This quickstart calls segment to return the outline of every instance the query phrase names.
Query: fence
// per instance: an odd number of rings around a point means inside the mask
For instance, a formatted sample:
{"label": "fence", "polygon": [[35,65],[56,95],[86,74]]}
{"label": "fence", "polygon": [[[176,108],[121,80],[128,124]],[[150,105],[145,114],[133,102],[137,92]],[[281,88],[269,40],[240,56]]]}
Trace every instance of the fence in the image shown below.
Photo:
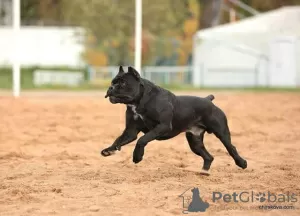
{"label": "fence", "polygon": [[[171,85],[187,87],[187,86],[202,87],[262,87],[275,86],[279,87],[281,85],[272,85],[272,74],[269,73],[269,68],[267,63],[259,64],[250,67],[208,67],[208,65],[203,64],[199,67],[185,66],[144,66],[141,71],[141,76],[159,85]],[[68,86],[68,85],[75,86],[87,85],[91,84],[97,86],[107,86],[118,72],[119,66],[111,66],[109,67],[93,67],[73,69],[63,68],[52,69],[44,68],[22,68],[21,75],[21,85],[22,89],[41,87],[44,85],[51,86],[59,85]],[[5,68],[0,70],[0,88],[11,88],[12,80],[12,73],[10,68]],[[281,78],[281,82],[294,79]],[[294,85],[287,85],[284,87],[297,87],[292,83]],[[43,73],[40,73],[42,69]]]}
{"label": "fence", "polygon": [[[261,86],[262,80],[268,79],[260,76],[262,71],[265,76],[267,73],[267,69],[266,64],[261,64],[257,63],[257,65],[253,65],[253,67],[239,67],[241,68],[234,67],[230,68],[226,67],[205,67],[205,64],[203,64],[199,67],[185,66],[148,66],[142,67],[141,76],[157,84],[174,85],[181,85],[188,86],[186,85],[205,87],[256,87]],[[118,72],[119,66],[112,66],[110,67],[90,67],[88,71],[88,80],[91,82],[103,81],[104,80],[110,81]],[[201,85],[195,85],[195,83],[199,84]]]}
{"label": "fence", "polygon": [[[258,71],[253,68],[248,68],[244,67],[238,68],[219,68],[221,67],[215,68],[217,67],[206,68],[204,64],[199,68],[200,69],[194,73],[198,75],[193,81],[193,83],[197,83],[197,86],[208,87],[255,87],[259,86],[258,79]],[[200,80],[194,80],[198,78]]]}
{"label": "fence", "polygon": [[[216,63],[213,65],[208,62],[204,63],[203,62],[193,66],[192,81],[192,85],[200,87],[256,87],[269,86],[270,82],[269,65],[269,59],[265,56],[258,56],[252,59],[252,60],[252,64],[244,64],[236,65],[232,64],[224,65]],[[251,61],[249,58],[248,61]]]}
{"label": "fence", "polygon": [[[164,84],[168,85],[173,84],[179,84],[188,85],[192,84],[192,66],[146,66],[142,68],[141,73],[142,77],[147,79],[155,83],[160,84]],[[97,80],[111,80],[118,72],[118,66],[112,66],[108,67],[89,67],[88,73],[89,81],[93,82],[97,82]],[[126,71],[126,66],[125,69]]]}

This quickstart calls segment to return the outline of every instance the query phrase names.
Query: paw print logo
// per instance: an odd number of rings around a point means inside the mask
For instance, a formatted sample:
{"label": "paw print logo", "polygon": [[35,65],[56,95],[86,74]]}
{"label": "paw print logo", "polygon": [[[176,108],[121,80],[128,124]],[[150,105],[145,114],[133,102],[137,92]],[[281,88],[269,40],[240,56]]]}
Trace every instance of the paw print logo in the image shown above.
{"label": "paw print logo", "polygon": [[266,200],[265,195],[265,193],[258,192],[260,193],[258,194],[256,194],[256,199],[257,201],[264,202]]}

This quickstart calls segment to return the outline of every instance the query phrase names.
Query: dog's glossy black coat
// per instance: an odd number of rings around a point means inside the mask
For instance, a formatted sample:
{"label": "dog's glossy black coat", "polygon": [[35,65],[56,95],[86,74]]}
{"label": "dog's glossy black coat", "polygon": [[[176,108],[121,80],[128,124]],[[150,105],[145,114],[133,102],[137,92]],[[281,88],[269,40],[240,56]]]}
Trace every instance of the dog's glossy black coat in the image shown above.
{"label": "dog's glossy black coat", "polygon": [[102,156],[109,156],[117,150],[121,150],[121,146],[125,145],[137,139],[138,133],[143,132],[144,134],[137,142],[133,155],[133,163],[139,163],[143,158],[145,146],[150,142],[154,140],[164,140],[172,138],[183,132],[186,132],[186,137],[192,151],[203,158],[204,162],[203,167],[203,172],[207,172],[211,165],[213,158],[206,149],[203,143],[203,139],[205,132],[212,133],[221,141],[238,166],[244,169],[247,167],[247,162],[238,153],[236,149],[232,144],[226,116],[223,111],[212,103],[214,96],[210,95],[204,98],[193,96],[177,96],[167,90],[160,87],[145,79],[141,78],[138,72],[130,66],[127,73],[124,72],[122,66],[120,66],[119,73],[112,81],[112,86],[108,89],[106,97],[109,97],[111,103],[122,103],[127,105],[126,116],[126,126],[124,131],[115,141],[112,145],[101,152]]}

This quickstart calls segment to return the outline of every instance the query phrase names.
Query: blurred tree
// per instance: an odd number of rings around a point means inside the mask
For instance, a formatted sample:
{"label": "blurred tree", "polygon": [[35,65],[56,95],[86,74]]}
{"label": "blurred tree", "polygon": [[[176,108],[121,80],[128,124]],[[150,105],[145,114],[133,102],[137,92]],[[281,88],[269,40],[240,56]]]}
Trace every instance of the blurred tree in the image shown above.
{"label": "blurred tree", "polygon": [[[134,32],[135,4],[134,0],[29,0],[21,0],[21,16],[23,24],[56,25],[71,25],[82,26],[87,29],[88,35],[86,42],[88,47],[88,51],[84,56],[89,59],[92,64],[102,65],[103,64],[128,64],[133,62],[134,56]],[[167,62],[173,62],[176,57],[177,64],[185,64],[189,61],[192,48],[192,37],[197,30],[214,26],[220,23],[221,0],[143,0],[143,64],[148,64],[152,62],[157,62],[157,64],[164,64]],[[300,4],[300,0],[241,0],[260,11],[265,11],[287,5]],[[175,46],[172,41],[173,39],[177,41]],[[244,11],[238,11],[241,13],[247,13]]]}
{"label": "blurred tree", "polygon": [[190,13],[189,15],[183,24],[182,29],[183,27],[183,33],[180,38],[180,46],[178,50],[177,49],[178,57],[178,62],[176,62],[180,65],[184,65],[189,64],[188,60],[192,50],[193,35],[198,31],[198,23],[200,15],[200,8],[199,1],[197,0],[189,0],[188,2],[187,0],[188,8]]}
{"label": "blurred tree", "polygon": [[199,29],[203,29],[215,26],[219,24],[221,11],[222,1],[223,0],[198,0],[198,2],[200,6],[200,18],[198,23],[198,27]]}
{"label": "blurred tree", "polygon": [[63,1],[61,0],[41,0],[43,1],[37,0],[22,0],[21,3],[21,16],[22,24],[25,25],[59,25],[64,24],[62,9],[62,5]]}
{"label": "blurred tree", "polygon": [[[88,4],[86,0],[63,0],[64,19],[69,23],[78,24],[86,28],[88,32],[96,37],[97,41],[98,49],[104,49],[102,45],[104,41],[109,41],[114,40],[118,41],[117,50],[114,62],[109,62],[112,64],[127,64],[130,60],[130,55],[128,54],[130,46],[130,42],[134,36],[135,8],[134,0],[110,0],[90,0]],[[170,29],[175,29],[183,23],[187,15],[187,11],[184,0],[171,0],[167,1],[155,0],[143,0],[143,29],[148,31],[150,34],[163,36],[167,34]],[[145,49],[149,49],[149,39],[144,38],[146,34],[143,34],[143,44],[145,45]],[[178,28],[177,33],[181,31],[181,28]],[[131,48],[134,48],[134,44],[131,44]]]}
{"label": "blurred tree", "polygon": [[43,1],[39,1],[39,15],[41,19],[41,21],[49,25],[57,25],[64,24],[63,19],[62,3],[64,3],[60,0],[41,0]]}
{"label": "blurred tree", "polygon": [[21,16],[22,24],[27,24],[31,22],[32,20],[36,20],[40,19],[39,17],[38,6],[39,2],[36,0],[25,0],[27,1],[22,1],[20,2],[21,10]]}

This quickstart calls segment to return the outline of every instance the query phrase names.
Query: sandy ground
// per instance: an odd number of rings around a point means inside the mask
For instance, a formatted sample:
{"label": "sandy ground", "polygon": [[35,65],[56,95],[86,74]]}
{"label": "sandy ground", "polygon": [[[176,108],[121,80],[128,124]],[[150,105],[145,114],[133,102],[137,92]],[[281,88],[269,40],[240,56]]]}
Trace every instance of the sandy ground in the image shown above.
{"label": "sandy ground", "polygon": [[[137,165],[132,163],[132,154],[135,142],[128,145],[111,157],[102,157],[99,153],[103,148],[108,147],[122,131],[124,126],[124,106],[111,104],[103,98],[103,93],[25,93],[22,98],[16,100],[4,93],[0,98],[0,110],[2,114],[0,124],[0,216],[39,215],[147,215],[152,216],[183,215],[182,198],[178,196],[186,191],[185,198],[191,195],[190,187],[199,187],[201,198],[211,204],[205,212],[188,214],[195,215],[300,215],[300,93],[261,93],[215,92],[215,104],[221,107],[227,114],[232,134],[232,141],[242,156],[248,160],[248,167],[245,171],[237,167],[219,140],[212,135],[205,135],[205,143],[208,150],[215,158],[210,176],[199,175],[202,165],[202,159],[191,152],[183,134],[171,140],[151,142],[146,148],[144,160]],[[294,206],[294,210],[258,210],[259,202],[236,202],[212,201],[212,192],[230,193],[228,194],[252,191],[279,194],[296,193],[297,202],[263,202],[264,205]],[[205,92],[195,93],[200,96],[207,96]]]}

